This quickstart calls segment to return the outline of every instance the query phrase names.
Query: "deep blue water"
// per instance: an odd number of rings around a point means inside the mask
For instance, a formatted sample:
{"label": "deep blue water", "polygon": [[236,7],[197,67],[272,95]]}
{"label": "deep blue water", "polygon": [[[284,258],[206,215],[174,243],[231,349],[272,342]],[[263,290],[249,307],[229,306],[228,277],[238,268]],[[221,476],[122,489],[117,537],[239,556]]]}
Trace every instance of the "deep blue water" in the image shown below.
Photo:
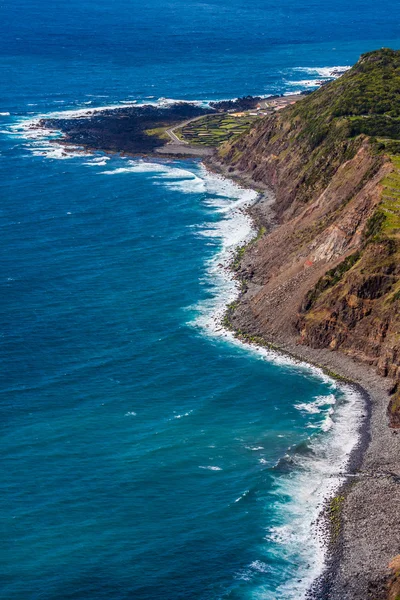
{"label": "deep blue water", "polygon": [[355,441],[360,401],[350,389],[340,388],[318,372],[237,344],[216,326],[213,317],[236,292],[220,264],[243,238],[251,237],[251,225],[239,210],[253,195],[206,173],[195,161],[154,163],[117,157],[77,156],[66,160],[43,139],[26,138],[20,124],[40,113],[113,104],[123,100],[165,97],[188,99],[226,98],[244,94],[297,91],[326,73],[323,68],[353,64],[360,53],[383,45],[399,47],[399,5],[387,2],[260,1],[200,2],[178,0],[138,2],[75,0],[68,2],[3,2],[0,8],[0,198],[1,263],[0,348],[1,374],[0,597],[8,600],[109,599],[155,600],[284,599],[300,598],[322,565],[323,553],[311,524]]}

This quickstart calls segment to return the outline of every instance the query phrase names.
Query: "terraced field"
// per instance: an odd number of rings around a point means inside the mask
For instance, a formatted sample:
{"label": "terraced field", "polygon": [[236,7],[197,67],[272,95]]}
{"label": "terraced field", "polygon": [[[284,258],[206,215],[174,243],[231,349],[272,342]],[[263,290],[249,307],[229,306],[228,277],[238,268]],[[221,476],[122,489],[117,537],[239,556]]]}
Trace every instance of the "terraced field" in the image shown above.
{"label": "terraced field", "polygon": [[259,117],[247,114],[242,116],[234,116],[231,114],[217,114],[215,115],[208,115],[185,125],[181,128],[175,130],[175,133],[178,137],[192,145],[197,145],[217,147],[224,142],[247,131]]}

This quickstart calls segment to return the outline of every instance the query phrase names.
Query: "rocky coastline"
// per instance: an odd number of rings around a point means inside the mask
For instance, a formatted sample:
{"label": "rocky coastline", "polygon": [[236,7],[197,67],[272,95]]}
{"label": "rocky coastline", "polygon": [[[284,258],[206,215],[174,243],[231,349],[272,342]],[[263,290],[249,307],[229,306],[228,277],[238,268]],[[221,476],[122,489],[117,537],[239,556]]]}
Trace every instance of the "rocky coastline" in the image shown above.
{"label": "rocky coastline", "polygon": [[[326,537],[327,549],[326,567],[320,578],[315,582],[308,594],[309,600],[364,600],[369,597],[378,600],[387,600],[392,574],[389,563],[399,552],[400,524],[400,475],[399,471],[400,437],[396,429],[390,428],[387,413],[391,384],[389,380],[379,375],[374,369],[343,353],[327,348],[315,348],[299,343],[299,339],[286,333],[267,339],[252,320],[252,314],[242,294],[235,312],[235,321],[229,325],[240,339],[245,342],[266,345],[301,362],[306,362],[321,368],[324,372],[340,381],[351,382],[364,399],[364,411],[359,430],[359,441],[350,456],[345,481],[335,496],[344,499],[333,526],[331,516],[331,504],[328,503],[321,518]],[[259,198],[248,210],[257,229],[264,228],[267,233],[273,231],[278,221],[274,208],[274,194],[269,187],[254,180],[248,173],[236,171],[212,158],[207,161],[207,167],[212,171],[259,192]],[[254,324],[249,335],[244,334],[249,329],[249,322]],[[241,273],[234,269],[235,277],[241,278]]]}
{"label": "rocky coastline", "polygon": [[400,103],[397,91],[400,84],[400,52],[385,49],[364,55],[354,68],[296,103],[262,117],[243,135],[229,138],[215,148],[192,147],[173,132],[182,119],[195,120],[216,109],[173,105],[169,110],[149,107],[121,109],[79,119],[41,121],[37,126],[64,132],[63,143],[109,152],[169,158],[196,156],[211,170],[259,192],[259,198],[248,210],[260,234],[253,243],[239,249],[232,266],[236,276],[241,282],[241,293],[235,305],[228,307],[224,323],[243,341],[271,347],[302,361],[319,366],[330,375],[358,386],[366,404],[358,444],[350,458],[344,485],[325,512],[325,526],[329,537],[326,570],[310,591],[310,600],[395,600],[400,590],[400,560],[393,560],[400,552],[400,286]]}

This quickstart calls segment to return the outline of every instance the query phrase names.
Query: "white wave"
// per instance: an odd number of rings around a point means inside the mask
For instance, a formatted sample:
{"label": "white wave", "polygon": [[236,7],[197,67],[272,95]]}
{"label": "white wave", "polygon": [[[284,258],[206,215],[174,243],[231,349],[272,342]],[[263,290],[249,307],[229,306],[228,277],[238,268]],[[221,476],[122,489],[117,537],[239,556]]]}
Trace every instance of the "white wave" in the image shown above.
{"label": "white wave", "polygon": [[286,96],[299,95],[303,94],[302,93],[302,90],[295,90],[297,91],[292,91],[286,92],[282,95]]}
{"label": "white wave", "polygon": [[10,112],[0,112],[0,116],[10,116]]}
{"label": "white wave", "polygon": [[327,396],[322,395],[316,396],[314,401],[307,403],[300,403],[294,405],[298,410],[313,414],[316,414],[321,412],[324,406],[333,405],[336,403],[336,398],[334,394],[330,394]]}
{"label": "white wave", "polygon": [[[156,170],[163,173],[162,178],[167,180],[172,179],[179,179],[183,178],[192,179],[200,179],[193,172],[185,169],[172,167],[173,166],[159,165]],[[149,163],[146,167],[148,172],[151,167]],[[159,169],[162,168],[162,171]]]}
{"label": "white wave", "polygon": [[209,465],[211,466],[199,466],[200,469],[202,469],[214,471],[222,471],[222,468],[218,466],[213,466]]}
{"label": "white wave", "polygon": [[[36,119],[51,118],[67,118],[65,119],[80,118],[90,116],[106,111],[110,110],[123,109],[127,107],[126,102],[123,107],[119,104],[113,104],[102,106],[92,106],[88,107],[86,102],[82,102],[87,106],[80,108],[70,109],[54,111],[49,112],[38,115]],[[137,104],[134,100],[129,103],[133,106]]]}
{"label": "white wave", "polygon": [[100,162],[94,163],[95,162],[91,162],[83,163],[87,166],[93,167],[100,166],[106,166],[107,164],[107,163],[105,159]]}
{"label": "white wave", "polygon": [[[250,240],[254,233],[251,221],[241,208],[256,198],[256,193],[241,188],[235,184],[204,172],[200,175],[207,191],[212,191],[212,196],[205,195],[204,203],[218,211],[223,210],[219,221],[202,225],[201,229],[194,229],[194,234],[220,239],[220,251],[206,265],[206,281],[213,290],[211,297],[190,308],[198,313],[190,324],[198,328],[207,336],[220,337],[249,351],[261,359],[312,375],[329,386],[331,393],[323,396],[317,396],[309,403],[299,404],[295,407],[308,413],[321,412],[323,417],[310,441],[311,455],[296,457],[296,464],[288,477],[277,477],[276,520],[282,522],[271,530],[269,540],[281,545],[279,553],[284,555],[293,569],[292,574],[279,590],[271,591],[262,586],[255,596],[267,600],[275,600],[279,597],[291,600],[304,598],[311,584],[322,571],[325,558],[325,548],[324,541],[315,524],[325,501],[332,496],[343,480],[339,474],[345,470],[349,455],[358,439],[358,425],[364,402],[359,394],[348,386],[338,388],[338,384],[319,368],[279,354],[271,350],[242,343],[222,327],[221,320],[228,303],[236,299],[238,292],[236,284],[229,269],[224,268],[229,264],[233,251],[238,245]],[[337,404],[337,397],[341,389],[345,389],[346,401]],[[265,459],[259,458],[259,464],[267,464]],[[286,504],[281,498],[291,498]],[[260,446],[253,446],[254,450],[261,450]]]}
{"label": "white wave", "polygon": [[334,420],[333,422],[332,416],[334,412],[333,408],[328,411],[328,412],[325,418],[321,424],[321,427],[322,431],[326,432],[330,430],[334,425]]}
{"label": "white wave", "polygon": [[57,144],[51,145],[38,147],[30,151],[35,156],[42,156],[46,158],[61,160],[70,159],[80,155],[81,153],[79,149],[75,147],[69,146],[65,146]]}
{"label": "white wave", "polygon": [[192,415],[193,410],[191,410],[183,414],[174,415],[173,419],[180,419],[184,417],[190,416],[191,413]]}
{"label": "white wave", "polygon": [[[290,81],[285,82],[291,87],[312,88],[319,88],[323,83],[331,81],[339,77],[351,67],[349,66],[335,66],[333,67],[297,67],[292,70],[296,72],[303,73],[314,77],[305,79]],[[293,92],[286,92],[285,95],[289,95]]]}
{"label": "white wave", "polygon": [[208,106],[208,101],[204,100],[188,100],[168,98],[158,98],[158,100],[154,102],[142,102],[145,104],[151,105],[155,105],[161,107],[168,107],[174,104],[180,103],[187,104],[191,104],[197,106]]}
{"label": "white wave", "polygon": [[89,162],[92,164],[100,164],[106,161],[110,160],[110,157],[104,156],[99,157],[95,158],[91,161]]}
{"label": "white wave", "polygon": [[[290,81],[289,80],[288,85],[296,87],[319,87],[320,85],[320,81],[322,80],[309,80]],[[323,81],[330,81],[330,79],[327,79]]]}
{"label": "white wave", "polygon": [[255,560],[250,564],[250,568],[257,571],[262,573],[266,573],[270,571],[270,567],[265,563],[259,560]]}
{"label": "white wave", "polygon": [[155,184],[160,185],[174,191],[178,191],[184,193],[202,193],[207,189],[202,178],[198,176],[193,172],[186,169],[171,166],[165,163],[160,163],[141,160],[129,160],[125,167],[120,167],[110,170],[103,171],[99,174],[106,175],[117,175],[125,173],[146,173],[151,174]]}
{"label": "white wave", "polygon": [[236,503],[243,499],[244,498],[249,494],[249,490],[246,490],[243,494],[236,499],[235,502]]}
{"label": "white wave", "polygon": [[183,177],[182,179],[169,182],[162,183],[162,185],[170,190],[179,192],[187,194],[196,193],[200,194],[206,192],[206,187],[204,182],[201,178],[197,177],[187,178]]}
{"label": "white wave", "polygon": [[333,77],[338,77],[337,73],[341,74],[345,72],[351,68],[351,66],[347,65],[346,66],[316,67],[297,67],[292,70],[302,72],[312,75],[316,75],[322,77],[328,78]]}
{"label": "white wave", "polygon": [[26,149],[34,156],[41,156],[45,158],[63,160],[84,156],[86,157],[93,155],[89,152],[83,152],[82,148],[76,146],[66,145],[58,143],[63,137],[61,132],[43,128],[39,126],[39,118],[29,119],[24,118],[16,123],[12,124],[7,131],[7,135],[22,140]]}
{"label": "white wave", "polygon": [[[157,106],[161,108],[165,107],[165,108],[177,103],[181,103],[192,104],[198,106],[202,106],[206,104],[205,101],[196,101],[160,98],[159,100],[152,102],[133,100],[123,100],[118,103],[111,104],[100,106],[87,106],[94,101],[86,101],[82,102],[83,106],[81,108],[67,109],[38,114],[35,120],[39,120],[45,118],[65,118],[69,119],[86,117],[107,111],[114,110],[123,110],[130,106],[134,107],[146,105],[153,106]],[[108,96],[92,96],[99,98]],[[60,103],[65,101],[56,101]]]}
{"label": "white wave", "polygon": [[103,171],[99,173],[102,175],[116,175],[124,173],[128,173],[132,171],[131,170],[128,166],[127,168],[121,167],[122,168],[111,169],[113,170]]}
{"label": "white wave", "polygon": [[211,208],[216,208],[221,215],[221,219],[215,222],[205,223],[194,231],[195,235],[199,235],[214,240],[219,240],[220,250],[206,265],[206,280],[212,290],[212,295],[191,308],[195,310],[197,316],[189,323],[208,335],[214,336],[216,335],[234,338],[221,327],[221,321],[227,305],[235,299],[238,294],[238,284],[232,277],[231,272],[227,269],[237,247],[250,240],[256,234],[251,219],[242,209],[249,204],[255,201],[257,195],[255,191],[243,188],[231,181],[208,172],[203,168],[200,175],[204,182],[206,194],[203,203]]}
{"label": "white wave", "polygon": [[126,164],[126,166],[106,171],[102,171],[100,174],[107,175],[117,175],[123,173],[153,173],[160,174],[168,172],[169,167],[165,164],[140,160],[129,160]]}
{"label": "white wave", "polygon": [[121,167],[110,170],[103,171],[99,174],[106,175],[119,175],[125,173],[147,173],[151,174],[155,184],[160,185],[174,191],[178,191],[182,193],[201,193],[205,191],[204,181],[194,173],[185,169],[176,168],[165,164],[153,162],[139,161],[130,160],[125,167]]}
{"label": "white wave", "polygon": [[[218,238],[222,240],[225,250],[232,252],[237,244],[241,243],[244,236],[251,237],[252,227],[249,217],[240,212],[240,208],[253,201],[257,195],[254,191],[241,188],[232,182],[221,177],[210,173],[202,167],[191,170],[173,166],[168,163],[142,160],[128,160],[125,167],[120,167],[99,172],[103,175],[118,175],[128,173],[147,173],[152,176],[154,183],[170,190],[188,194],[205,194],[204,204],[218,205],[221,213],[226,213],[226,218],[217,223],[204,224],[196,228],[196,235]],[[234,211],[238,218],[233,222],[230,215]],[[210,197],[211,193],[214,197]]]}
{"label": "white wave", "polygon": [[[343,386],[344,398],[334,413],[333,407],[328,415],[329,425],[328,433],[320,434],[310,440],[309,446],[312,453],[292,457],[295,464],[293,471],[289,475],[276,477],[275,493],[277,500],[275,504],[275,519],[280,523],[270,528],[267,536],[268,540],[277,546],[277,552],[284,557],[288,564],[293,566],[293,571],[287,581],[274,591],[262,589],[259,596],[268,600],[274,600],[278,597],[290,600],[303,599],[312,583],[321,573],[324,567],[326,547],[324,536],[317,524],[317,519],[326,501],[333,496],[344,480],[342,473],[345,472],[350,454],[358,440],[358,428],[364,406],[363,400],[359,393],[349,386]],[[290,498],[289,502],[282,502],[281,498]]]}
{"label": "white wave", "polygon": [[95,167],[105,166],[107,165],[107,161],[111,158],[106,156],[100,156],[102,157],[93,158],[93,159],[89,161],[84,163],[86,166]]}
{"label": "white wave", "polygon": [[125,416],[137,416],[137,413],[133,411],[130,411],[126,413]]}

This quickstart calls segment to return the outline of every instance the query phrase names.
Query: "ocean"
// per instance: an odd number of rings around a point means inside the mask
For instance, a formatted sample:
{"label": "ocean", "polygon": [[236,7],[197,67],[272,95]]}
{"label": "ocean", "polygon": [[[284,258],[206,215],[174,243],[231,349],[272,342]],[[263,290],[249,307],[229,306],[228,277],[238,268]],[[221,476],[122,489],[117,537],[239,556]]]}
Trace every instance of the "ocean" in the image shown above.
{"label": "ocean", "polygon": [[400,47],[399,26],[400,6],[387,1],[321,2],[219,0],[211,2],[149,0],[145,3],[96,0],[45,3],[19,0],[2,4],[0,46],[0,223],[2,244],[0,278],[1,444],[2,468],[0,500],[1,564],[0,597],[9,600],[126,600],[244,600],[292,600],[302,598],[323,567],[326,548],[315,521],[325,500],[338,488],[349,454],[357,442],[357,431],[364,408],[361,396],[351,386],[338,384],[317,369],[238,342],[218,323],[225,307],[238,293],[226,267],[236,247],[256,234],[243,208],[255,200],[255,193],[210,173],[196,160],[156,160],[77,153],[67,156],[44,135],[28,133],[25,125],[43,115],[166,98],[203,101],[252,94],[290,93],[309,88],[335,68],[353,64],[363,52],[383,46]]}

